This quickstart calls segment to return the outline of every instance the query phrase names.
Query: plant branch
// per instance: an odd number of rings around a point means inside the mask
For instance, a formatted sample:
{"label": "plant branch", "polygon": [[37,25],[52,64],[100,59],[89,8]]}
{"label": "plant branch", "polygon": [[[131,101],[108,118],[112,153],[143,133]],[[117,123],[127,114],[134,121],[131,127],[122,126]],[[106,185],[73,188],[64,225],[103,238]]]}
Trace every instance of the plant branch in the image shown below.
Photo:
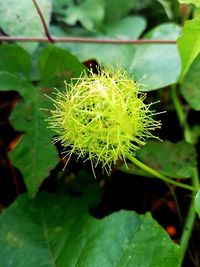
{"label": "plant branch", "polygon": [[165,176],[153,169],[143,163],[137,159],[133,156],[131,155],[127,155],[127,158],[133,163],[137,166],[142,169],[146,172],[154,176],[155,177],[160,179],[167,183],[175,185],[175,186],[183,188],[191,191],[195,191],[196,193],[196,189],[192,186],[182,183],[176,181]]}
{"label": "plant branch", "polygon": [[[189,242],[192,232],[196,217],[195,204],[195,192],[192,193],[192,198],[187,215],[185,221],[182,234],[181,236],[180,245],[182,252],[180,262],[181,266],[182,265],[188,246]],[[184,127],[183,129],[185,134],[186,130],[187,131],[188,135],[192,135],[191,131],[187,124],[185,120],[185,113],[183,108],[177,95],[177,87],[173,87],[171,96],[172,98],[179,121],[180,125]],[[192,185],[196,192],[198,191],[199,187],[199,178],[198,167],[194,168],[193,173],[191,177]],[[185,140],[186,142],[186,135],[184,134]]]}
{"label": "plant branch", "polygon": [[[187,250],[189,242],[192,232],[196,217],[195,204],[195,192],[193,192],[192,197],[192,199],[189,208],[188,214],[187,214],[184,226],[183,231],[181,236],[180,245],[182,251],[181,258],[181,263],[180,261],[181,265],[184,259],[185,255],[185,254]],[[192,177],[192,182],[193,186],[197,191],[199,188],[199,178],[197,169],[195,167]]]}
{"label": "plant branch", "polygon": [[107,39],[101,39],[86,37],[56,37],[52,36],[50,37],[52,41],[47,37],[40,37],[20,36],[0,36],[0,41],[11,42],[17,41],[18,42],[52,42],[73,43],[87,43],[108,44],[114,44],[119,45],[130,44],[136,44],[140,45],[145,44],[164,44],[176,44],[176,40],[170,40],[150,39],[130,40]]}
{"label": "plant branch", "polygon": [[54,41],[51,36],[48,30],[48,28],[43,15],[41,10],[36,0],[32,0],[39,15],[42,22],[43,27],[45,31],[45,33],[49,41],[50,42],[52,42],[53,44]]}
{"label": "plant branch", "polygon": [[177,95],[177,87],[174,85],[172,85],[171,90],[171,98],[175,108],[180,125],[183,126],[185,122],[185,113],[183,108],[181,104],[180,103],[179,99]]}

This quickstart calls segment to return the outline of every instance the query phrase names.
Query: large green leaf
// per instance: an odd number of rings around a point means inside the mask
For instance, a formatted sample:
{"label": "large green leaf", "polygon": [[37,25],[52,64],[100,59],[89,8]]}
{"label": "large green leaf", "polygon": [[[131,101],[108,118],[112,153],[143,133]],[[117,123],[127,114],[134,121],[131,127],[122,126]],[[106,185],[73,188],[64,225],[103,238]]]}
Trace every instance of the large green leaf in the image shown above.
{"label": "large green leaf", "polygon": [[181,91],[183,95],[186,100],[190,105],[192,108],[199,111],[200,109],[200,66],[200,54],[193,62],[189,70],[185,76],[183,82],[181,86]]}
{"label": "large green leaf", "polygon": [[180,81],[182,81],[190,66],[195,58],[196,58],[200,51],[200,19],[198,18],[197,18],[190,21],[186,21],[181,35],[178,39],[177,42],[180,55],[181,59],[182,67],[180,78]]}
{"label": "large green leaf", "polygon": [[21,76],[25,76],[28,77],[30,69],[30,57],[29,55],[26,51],[19,47],[14,45],[2,44],[0,47],[0,71],[7,71],[14,74]]}
{"label": "large green leaf", "polygon": [[[21,0],[20,1],[16,0],[1,0],[0,9],[0,25],[4,32],[9,35],[16,36],[44,36],[44,31],[41,20],[33,3],[33,1]],[[48,26],[50,20],[51,14],[51,0],[37,0],[38,5],[39,5],[44,17]],[[23,43],[23,42],[19,44],[29,51],[29,52],[33,52],[37,47],[37,43]]]}
{"label": "large green leaf", "polygon": [[102,0],[94,0],[96,1],[90,0],[86,0],[82,2],[79,5],[75,4],[69,6],[66,11],[66,17],[61,20],[68,24],[73,25],[74,25],[78,22],[80,22],[83,26],[84,27],[89,30],[94,30],[99,29],[101,25],[104,17],[104,1]]}
{"label": "large green leaf", "polygon": [[133,0],[122,0],[124,1],[118,0],[104,0],[105,4],[105,21],[107,22],[111,22],[111,23],[120,19],[125,16],[127,16],[131,9],[135,6],[137,1]]}
{"label": "large green leaf", "polygon": [[51,169],[55,166],[58,161],[57,153],[55,147],[51,144],[52,132],[48,129],[45,120],[46,112],[39,110],[43,106],[44,98],[43,93],[40,89],[33,86],[27,81],[21,79],[16,75],[5,72],[0,72],[0,90],[15,90],[21,95],[23,99],[17,106],[13,112],[11,118],[16,130],[24,132],[23,138],[14,150],[10,154],[13,164],[22,172],[27,187],[31,196],[33,196],[37,193],[38,189],[42,182],[49,174]]}
{"label": "large green leaf", "polygon": [[[176,45],[166,44],[167,45],[159,44],[146,44],[144,45],[138,45],[135,55],[131,59],[129,73],[133,75],[135,79],[141,81],[139,82],[143,85],[142,89],[145,91],[149,91],[161,88],[174,83],[178,80],[180,73],[180,61],[178,51]],[[173,24],[164,24],[157,27],[148,33],[144,38],[155,39],[164,39],[175,40],[180,32],[180,28]]]}
{"label": "large green leaf", "polygon": [[[130,61],[134,55],[135,47],[132,45],[125,45],[91,44],[56,44],[62,47],[69,49],[71,53],[77,56],[79,60],[84,61],[91,59],[95,59],[100,62],[103,66],[110,65],[114,66],[119,65],[123,67],[128,69]],[[126,17],[120,20],[106,25],[105,31],[105,35],[100,35],[98,34],[94,35],[90,35],[90,37],[101,38],[105,38],[128,39],[137,39],[141,35],[144,30],[146,26],[146,21],[142,17],[138,16],[133,16],[131,17]],[[71,34],[77,36],[77,35],[88,36],[88,32],[84,31],[85,32],[79,32],[75,31]],[[57,31],[57,34],[60,34],[60,32]]]}
{"label": "large green leaf", "polygon": [[76,266],[89,267],[130,267],[134,266],[149,267],[179,267],[180,248],[170,240],[168,235],[148,213],[145,215],[139,215],[134,212],[126,211],[120,211],[112,214],[100,220],[92,217],[87,210],[87,203],[86,199],[78,198],[54,197],[47,194],[40,194],[35,200],[31,200],[25,195],[18,198],[16,202],[1,215],[0,220],[0,243],[1,249],[0,266],[13,267],[72,267]]}
{"label": "large green leaf", "polygon": [[50,86],[51,88],[55,86],[63,85],[63,81],[66,80],[70,80],[70,78],[75,77],[79,77],[81,73],[84,69],[84,66],[79,62],[77,58],[70,54],[67,50],[56,47],[52,45],[50,45],[45,49],[43,50],[39,58],[40,80],[40,86]]}
{"label": "large green leaf", "polygon": [[73,5],[73,0],[52,0],[53,4],[53,11],[57,16],[58,14],[61,15],[65,16],[66,10],[70,5]]}
{"label": "large green leaf", "polygon": [[197,156],[196,151],[193,145],[188,144],[183,141],[176,143],[171,143],[167,141],[163,142],[156,141],[154,142],[150,142],[143,148],[138,151],[137,155],[139,159],[147,165],[163,174],[168,176],[172,178],[190,178],[193,173],[194,167],[198,166],[197,165]]}

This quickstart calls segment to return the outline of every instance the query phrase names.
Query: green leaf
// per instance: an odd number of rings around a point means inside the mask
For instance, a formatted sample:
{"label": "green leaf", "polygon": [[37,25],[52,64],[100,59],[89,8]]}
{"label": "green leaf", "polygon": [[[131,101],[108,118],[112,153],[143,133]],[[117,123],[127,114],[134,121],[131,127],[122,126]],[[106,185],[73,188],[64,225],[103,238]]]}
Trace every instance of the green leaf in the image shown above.
{"label": "green leaf", "polygon": [[185,99],[190,105],[192,108],[198,111],[200,110],[200,86],[199,88],[200,80],[200,74],[199,76],[200,70],[200,54],[193,62],[189,70],[185,76],[181,86],[181,91]]}
{"label": "green leaf", "polygon": [[63,20],[62,18],[61,20],[70,25],[74,25],[78,22],[80,22],[83,26],[85,28],[92,31],[97,29],[101,27],[104,16],[104,4],[103,0],[94,0],[96,1],[90,0],[86,0],[77,5],[70,5],[66,11],[66,16]]}
{"label": "green leaf", "polygon": [[52,45],[49,45],[48,47],[43,50],[39,58],[40,79],[40,86],[50,86],[52,89],[54,86],[58,86],[63,85],[63,81],[66,80],[70,81],[70,78],[75,77],[79,77],[81,73],[84,69],[84,66],[80,63],[76,57],[70,54],[67,50],[56,47]]}
{"label": "green leaf", "polygon": [[[108,66],[112,65],[114,66],[119,65],[123,67],[128,69],[130,63],[130,59],[132,59],[134,55],[135,47],[131,45],[119,45],[97,44],[57,44],[70,50],[72,54],[76,55],[80,61],[85,61],[91,59],[95,59],[100,62],[104,66]],[[102,38],[110,38],[123,39],[137,39],[142,33],[145,29],[146,25],[146,21],[142,17],[138,16],[133,16],[131,17],[127,17],[120,20],[116,22],[106,25],[105,31],[105,35],[101,35],[97,34],[89,37]],[[80,32],[75,31],[72,35],[79,36],[81,35]],[[82,32],[82,36],[88,37],[88,32]]]}
{"label": "green leaf", "polygon": [[157,0],[157,2],[161,4],[164,9],[167,16],[171,21],[173,18],[172,5],[171,1],[167,0]]}
{"label": "green leaf", "polygon": [[105,4],[105,21],[109,23],[113,23],[113,22],[118,20],[122,18],[123,17],[127,16],[132,8],[134,7],[136,3],[135,2],[137,1],[129,0],[122,0],[124,1],[118,0],[104,0]]}
{"label": "green leaf", "polygon": [[[177,82],[180,74],[180,60],[178,52],[176,45],[169,44],[163,45],[155,44],[149,45],[138,45],[136,52],[130,63],[129,73],[132,74],[135,79],[141,82],[143,91],[149,91],[161,88]],[[180,29],[177,25],[171,24],[164,24],[157,27],[148,33],[144,38],[155,39],[164,39],[175,40],[180,33]]]}
{"label": "green leaf", "polygon": [[[1,27],[6,34],[13,36],[31,36],[29,37],[36,36],[44,36],[44,31],[41,20],[33,3],[33,1],[22,0],[18,1],[19,0],[1,0],[0,9],[0,23]],[[45,19],[47,25],[49,24],[51,15],[51,0],[37,0],[38,5],[39,5]],[[38,43],[22,43],[24,42],[18,44],[32,53],[37,47]]]}
{"label": "green leaf", "polygon": [[197,156],[196,151],[193,145],[188,144],[183,141],[176,143],[171,143],[167,141],[163,142],[156,141],[154,142],[150,142],[143,148],[138,151],[137,155],[139,159],[147,165],[163,174],[172,178],[188,178],[192,176],[193,170],[197,165]]}
{"label": "green leaf", "polygon": [[195,199],[195,210],[199,216],[200,218],[200,188],[196,194]]}
{"label": "green leaf", "polygon": [[64,16],[66,13],[66,9],[71,5],[73,5],[73,0],[52,0],[53,4],[53,11],[57,16],[57,14],[62,15]]}
{"label": "green leaf", "polygon": [[51,144],[52,132],[47,127],[45,120],[46,112],[39,110],[43,106],[44,98],[42,90],[31,85],[28,81],[20,79],[18,76],[5,72],[0,72],[0,90],[15,90],[22,96],[23,100],[20,102],[12,113],[11,120],[16,130],[24,132],[24,135],[22,139],[15,149],[10,153],[11,159],[13,163],[22,173],[29,192],[32,197],[37,193],[38,189],[42,182],[49,174],[51,169],[54,168],[58,161],[58,158],[56,148]]}
{"label": "green leaf", "polygon": [[76,266],[91,267],[129,267],[133,266],[152,267],[179,267],[180,249],[177,245],[173,243],[168,235],[148,213],[144,215],[139,215],[134,212],[126,211],[120,211],[112,214],[100,220],[94,218],[88,213],[87,208],[88,203],[86,199],[78,198],[54,197],[47,194],[40,194],[35,200],[31,200],[25,195],[18,198],[16,202],[7,209],[0,217],[0,243],[1,249],[0,266],[13,267],[21,267],[25,266],[32,267],[72,267]]}
{"label": "green leaf", "polygon": [[2,44],[0,47],[0,71],[7,71],[16,75],[28,77],[30,69],[30,57],[28,53],[26,51],[19,47],[15,45]]}
{"label": "green leaf", "polygon": [[193,4],[197,6],[198,7],[200,7],[200,0],[177,0],[180,2],[178,3],[185,4]]}
{"label": "green leaf", "polygon": [[182,81],[185,75],[189,69],[194,59],[196,58],[200,51],[200,18],[195,19],[188,21],[186,21],[181,35],[178,39],[177,42],[180,55],[181,59],[182,68],[181,70],[180,81]]}

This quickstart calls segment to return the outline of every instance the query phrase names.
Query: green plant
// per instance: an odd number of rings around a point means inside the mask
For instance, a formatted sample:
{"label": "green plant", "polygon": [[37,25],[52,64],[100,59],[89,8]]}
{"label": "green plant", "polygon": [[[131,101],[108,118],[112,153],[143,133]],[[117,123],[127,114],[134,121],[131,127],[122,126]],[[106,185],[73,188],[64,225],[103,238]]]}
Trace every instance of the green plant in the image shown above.
{"label": "green plant", "polygon": [[[76,266],[91,267],[122,267],[126,266],[155,267],[199,267],[199,230],[200,201],[199,178],[199,143],[200,129],[199,125],[200,97],[199,89],[200,55],[200,25],[198,1],[192,0],[180,0],[184,5],[174,1],[155,1],[105,0],[91,1],[45,0],[31,1],[3,0],[0,6],[0,27],[2,32],[0,50],[0,209],[1,213],[0,218],[0,267],[53,267],[72,267]],[[65,87],[62,80],[66,80]]]}

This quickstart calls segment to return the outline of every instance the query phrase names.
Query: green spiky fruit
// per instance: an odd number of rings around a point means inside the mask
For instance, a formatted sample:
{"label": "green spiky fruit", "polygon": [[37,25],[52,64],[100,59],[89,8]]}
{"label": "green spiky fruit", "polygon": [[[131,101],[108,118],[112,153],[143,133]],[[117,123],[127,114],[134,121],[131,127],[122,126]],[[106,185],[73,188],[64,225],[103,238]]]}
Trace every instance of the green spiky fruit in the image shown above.
{"label": "green spiky fruit", "polygon": [[66,92],[61,92],[57,91],[54,103],[55,109],[50,111],[52,116],[48,120],[51,128],[58,134],[56,141],[60,141],[64,148],[69,150],[65,151],[70,156],[73,152],[80,157],[84,157],[90,160],[95,167],[98,163],[102,163],[103,167],[109,172],[113,163],[120,159],[124,160],[128,154],[134,154],[139,147],[144,145],[147,138],[151,137],[155,137],[150,131],[160,127],[160,122],[153,119],[154,112],[150,110],[150,105],[145,105],[144,100],[147,96],[139,91],[139,85],[129,78],[126,72],[119,69],[114,71],[110,70],[100,71],[95,75],[91,70],[88,75],[84,72],[81,77],[74,79],[70,84],[66,84]]}

